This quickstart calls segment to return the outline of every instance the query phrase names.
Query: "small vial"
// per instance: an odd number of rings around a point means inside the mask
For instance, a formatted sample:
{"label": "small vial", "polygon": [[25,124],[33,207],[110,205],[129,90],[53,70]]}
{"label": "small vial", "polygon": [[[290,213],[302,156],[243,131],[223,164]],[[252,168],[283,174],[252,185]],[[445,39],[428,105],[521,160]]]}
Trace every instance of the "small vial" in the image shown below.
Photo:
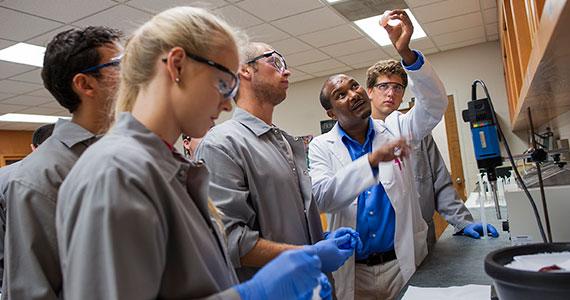
{"label": "small vial", "polygon": [[397,19],[389,19],[389,15],[391,12],[391,10],[388,10],[384,12],[380,19],[380,22],[383,27],[384,27],[387,25],[389,25],[393,27],[399,24],[401,21]]}

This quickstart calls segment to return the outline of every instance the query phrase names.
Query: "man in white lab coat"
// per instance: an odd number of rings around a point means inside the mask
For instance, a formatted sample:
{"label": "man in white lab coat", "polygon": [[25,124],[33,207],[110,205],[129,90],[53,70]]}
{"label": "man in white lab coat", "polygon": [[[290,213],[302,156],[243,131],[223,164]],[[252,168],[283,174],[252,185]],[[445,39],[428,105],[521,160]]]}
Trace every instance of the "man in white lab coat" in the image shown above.
{"label": "man in white lab coat", "polygon": [[[378,149],[390,141],[406,138],[412,144],[421,141],[441,120],[447,105],[446,93],[443,85],[421,53],[410,49],[409,42],[414,28],[403,9],[390,12],[389,18],[401,21],[396,26],[384,25],[396,49],[400,55],[410,81],[410,88],[416,97],[416,106],[408,114],[392,113],[384,121],[372,120],[370,101],[365,89],[352,78],[346,75],[331,76],[325,83],[321,91],[320,100],[328,115],[339,121],[331,131],[314,139],[310,145],[309,156],[313,192],[320,210],[329,213],[330,230],[344,226],[356,227],[365,246],[340,269],[333,273],[338,299],[393,299],[412,275],[427,253],[426,240],[427,226],[421,215],[411,162],[409,158],[378,163]],[[374,87],[402,98],[404,83],[389,80]]]}

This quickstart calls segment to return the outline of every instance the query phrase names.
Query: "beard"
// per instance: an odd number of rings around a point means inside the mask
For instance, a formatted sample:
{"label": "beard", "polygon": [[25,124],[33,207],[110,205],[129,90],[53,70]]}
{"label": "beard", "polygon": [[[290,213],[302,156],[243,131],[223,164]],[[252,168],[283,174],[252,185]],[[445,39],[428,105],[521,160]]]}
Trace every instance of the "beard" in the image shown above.
{"label": "beard", "polygon": [[282,102],[283,102],[286,97],[286,91],[281,88],[272,86],[270,83],[262,79],[255,78],[252,82],[253,91],[254,91],[256,98],[266,102],[270,103],[274,106],[276,106]]}

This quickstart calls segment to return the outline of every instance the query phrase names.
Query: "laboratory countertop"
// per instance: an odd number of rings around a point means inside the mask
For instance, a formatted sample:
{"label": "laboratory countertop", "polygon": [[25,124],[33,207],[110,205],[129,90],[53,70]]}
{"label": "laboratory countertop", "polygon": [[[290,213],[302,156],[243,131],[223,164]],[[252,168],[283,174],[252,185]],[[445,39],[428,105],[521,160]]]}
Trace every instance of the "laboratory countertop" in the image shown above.
{"label": "laboratory countertop", "polygon": [[[454,236],[452,227],[448,226],[431,251],[402,290],[397,299],[401,299],[404,295],[409,285],[421,287],[440,287],[461,286],[469,284],[492,285],[492,279],[484,272],[484,260],[487,254],[497,249],[510,246],[511,244],[508,233],[501,230],[500,222],[497,220],[494,208],[486,208],[487,221],[496,227],[500,234],[499,238],[489,238],[482,240],[478,240],[463,236]],[[473,209],[470,209],[475,220],[479,220],[479,213]],[[504,218],[506,212],[502,206],[501,212]]]}

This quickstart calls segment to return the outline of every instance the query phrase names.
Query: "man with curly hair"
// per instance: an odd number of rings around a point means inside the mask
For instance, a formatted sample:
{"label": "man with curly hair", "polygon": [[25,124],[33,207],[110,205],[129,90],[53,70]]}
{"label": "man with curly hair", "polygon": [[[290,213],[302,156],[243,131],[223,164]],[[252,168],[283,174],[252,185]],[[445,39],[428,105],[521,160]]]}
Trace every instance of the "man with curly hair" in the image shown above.
{"label": "man with curly hair", "polygon": [[35,151],[24,159],[14,171],[8,183],[6,198],[7,204],[7,222],[5,242],[5,263],[2,299],[57,299],[61,296],[62,280],[55,225],[55,215],[59,187],[81,154],[107,130],[110,123],[110,113],[117,87],[119,70],[117,69],[122,48],[118,43],[121,34],[116,30],[104,27],[88,27],[84,29],[73,29],[58,33],[46,48],[42,77],[45,86],[60,104],[72,114],[71,120],[61,119],[57,121],[52,135]]}

